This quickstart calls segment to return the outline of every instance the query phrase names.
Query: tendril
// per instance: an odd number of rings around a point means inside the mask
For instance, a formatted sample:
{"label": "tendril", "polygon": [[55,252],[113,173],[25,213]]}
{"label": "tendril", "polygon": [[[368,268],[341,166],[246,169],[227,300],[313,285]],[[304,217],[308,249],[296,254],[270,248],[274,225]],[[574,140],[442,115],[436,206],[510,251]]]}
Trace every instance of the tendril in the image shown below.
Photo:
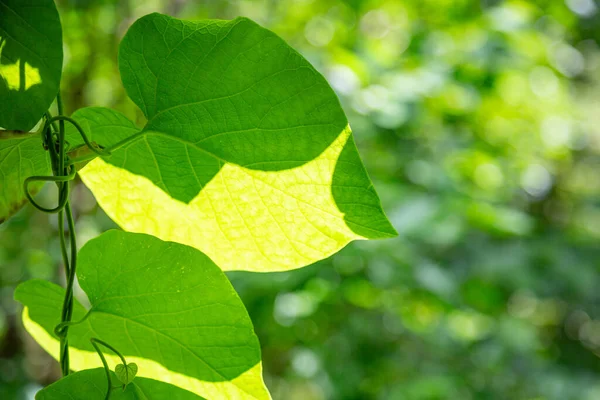
{"label": "tendril", "polygon": [[110,373],[110,369],[104,355],[100,349],[98,345],[101,345],[109,349],[119,356],[125,368],[127,379],[128,381],[128,375],[127,364],[125,359],[122,354],[113,347],[107,343],[99,339],[95,338],[90,338],[90,342],[95,349],[99,356],[101,360],[106,374],[107,380],[107,391],[106,395],[105,400],[109,400],[111,392],[113,388]]}
{"label": "tendril", "polygon": [[[53,174],[52,176],[32,176],[25,179],[23,188],[25,196],[34,207],[45,213],[58,214],[58,227],[61,250],[67,281],[66,290],[61,313],[61,322],[55,329],[55,333],[60,339],[60,363],[62,375],[67,376],[70,371],[68,336],[68,326],[83,322],[87,317],[89,313],[80,321],[71,322],[73,311],[73,286],[76,274],[77,254],[77,249],[74,218],[69,201],[70,183],[74,178],[76,173],[76,167],[70,163],[67,151],[69,144],[65,138],[65,122],[72,124],[80,134],[83,140],[90,150],[101,156],[110,155],[110,151],[99,150],[97,146],[89,141],[87,136],[79,124],[71,118],[63,115],[63,107],[60,92],[57,97],[58,111],[59,115],[53,117],[49,112],[45,112],[45,120],[40,130],[43,147],[48,151]],[[58,189],[58,203],[56,207],[52,208],[43,207],[34,200],[29,189],[33,182],[54,182]],[[109,381],[109,389],[106,399],[110,396],[110,376],[105,359],[99,350],[96,343],[101,344],[117,353],[126,364],[124,358],[111,346],[97,339],[93,339],[92,343],[100,355],[108,375]],[[64,222],[66,216],[69,232],[70,256],[67,248]]]}
{"label": "tendril", "polygon": [[34,200],[29,190],[29,185],[33,182],[67,182],[73,180],[76,172],[76,168],[72,167],[69,174],[64,176],[32,176],[25,179],[24,184],[24,192],[26,197],[33,206],[39,210],[46,213],[56,213],[62,211],[65,207],[69,197],[69,185],[63,185],[59,193],[59,204],[54,208],[47,208],[40,205]]}
{"label": "tendril", "polygon": [[101,150],[97,148],[99,146],[94,145],[89,139],[80,125],[73,119],[69,117],[63,115],[59,115],[51,118],[47,123],[52,123],[56,121],[64,121],[68,122],[74,126],[78,132],[89,149],[95,153],[100,156],[110,156],[112,152],[105,150]]}
{"label": "tendril", "polygon": [[66,327],[68,327],[80,324],[86,321],[87,319],[90,315],[92,311],[92,309],[90,309],[84,316],[84,317],[77,321],[62,322],[55,326],[54,330],[55,336],[59,337],[63,336],[63,332]]}

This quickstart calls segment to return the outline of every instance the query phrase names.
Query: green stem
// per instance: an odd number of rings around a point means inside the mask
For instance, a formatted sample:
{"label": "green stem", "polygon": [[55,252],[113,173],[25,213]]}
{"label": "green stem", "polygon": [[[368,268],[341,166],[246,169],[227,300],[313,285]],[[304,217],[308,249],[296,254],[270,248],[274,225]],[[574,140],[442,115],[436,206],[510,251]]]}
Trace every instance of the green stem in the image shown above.
{"label": "green stem", "polygon": [[84,316],[84,317],[77,321],[63,322],[59,323],[54,329],[54,331],[55,335],[60,337],[63,333],[64,328],[68,326],[68,327],[80,324],[86,321],[91,314],[93,309],[91,308]]}
{"label": "green stem", "polygon": [[[52,117],[51,113],[48,110],[45,114],[46,120],[46,123],[48,123],[47,121],[49,121]],[[52,126],[55,131],[58,132],[59,130],[58,126],[54,123],[52,123]]]}
{"label": "green stem", "polygon": [[89,154],[89,153],[84,155],[76,157],[69,157],[69,161],[70,165],[74,165],[83,162],[90,161],[98,157],[95,153]]}
{"label": "green stem", "polygon": [[73,309],[73,286],[76,274],[77,256],[77,250],[74,220],[70,204],[68,201],[65,207],[65,211],[68,223],[71,255],[70,260],[70,267],[68,271],[67,284],[66,291],[61,316],[61,324],[65,325],[62,329],[61,340],[60,359],[61,369],[64,377],[69,374],[69,355],[67,334],[69,326],[68,325],[71,321]]}
{"label": "green stem", "polygon": [[110,370],[108,366],[107,362],[102,352],[98,346],[97,342],[99,343],[100,341],[94,338],[91,338],[90,341],[92,345],[95,349],[101,359],[106,374],[108,387],[107,388],[107,392],[105,398],[105,400],[109,400],[112,388],[112,384],[110,374]]}
{"label": "green stem", "polygon": [[[58,153],[59,157],[58,162],[58,170],[63,171],[65,164],[65,128],[63,120],[59,119],[59,124],[58,141],[59,149]],[[59,92],[57,96],[58,110],[58,114],[61,115],[63,114],[63,107],[61,97]],[[56,117],[54,117],[47,122],[51,124]]]}
{"label": "green stem", "polygon": [[90,340],[98,343],[109,349],[115,353],[121,360],[122,364],[126,366],[127,364],[125,359],[123,355],[117,350],[112,346],[105,342],[99,339],[95,338],[91,338]]}
{"label": "green stem", "polygon": [[[70,366],[68,340],[68,324],[71,320],[73,309],[73,286],[76,272],[77,252],[75,226],[72,212],[69,201],[69,182],[68,181],[59,181],[60,196],[59,206],[64,203],[64,210],[59,210],[58,220],[61,236],[61,250],[63,250],[63,256],[65,263],[65,270],[67,277],[67,286],[61,314],[61,323],[66,324],[62,330],[60,338],[60,363],[63,376],[67,376],[70,371]],[[59,174],[63,176],[69,176],[72,180],[76,171],[73,166],[70,175],[65,167],[66,150],[65,147],[65,130],[64,117],[64,108],[61,95],[59,90],[57,97],[57,104],[59,116],[50,118],[46,123],[51,124],[55,121],[59,121],[58,144],[58,152],[57,169]],[[66,248],[64,230],[64,214],[66,214],[67,221],[69,229],[70,249],[71,254],[70,261],[66,258]]]}
{"label": "green stem", "polygon": [[117,150],[122,147],[138,139],[141,135],[145,133],[144,131],[141,131],[137,133],[124,139],[117,143],[107,148],[106,150],[110,152]]}
{"label": "green stem", "polygon": [[[36,176],[28,177],[24,183],[24,191],[27,198],[36,208],[47,213],[58,213],[58,229],[60,237],[61,252],[67,277],[66,289],[61,312],[61,322],[55,327],[55,333],[60,339],[59,357],[62,375],[67,376],[70,371],[68,336],[69,326],[82,322],[89,316],[89,312],[81,321],[72,322],[74,298],[73,293],[73,287],[76,275],[77,257],[77,248],[74,218],[69,200],[70,181],[74,179],[76,169],[68,160],[65,136],[65,121],[71,123],[79,132],[87,146],[98,155],[111,155],[109,153],[98,150],[88,139],[80,125],[75,120],[63,115],[63,104],[59,93],[57,97],[58,111],[59,115],[53,117],[50,112],[46,112],[46,120],[41,130],[43,143],[49,152],[52,168],[53,176]],[[58,206],[52,208],[42,207],[34,201],[29,191],[29,185],[33,182],[55,182],[58,188],[59,194]],[[125,366],[126,364],[124,357],[111,346],[97,339],[91,339],[94,347],[100,356],[107,372],[108,388],[106,399],[109,399],[111,387],[110,375],[106,361],[97,344],[101,344],[118,354]],[[69,232],[70,258],[67,249],[64,222],[66,216]],[[55,121],[60,121],[57,129]]]}
{"label": "green stem", "polygon": [[145,131],[141,131],[137,133],[124,139],[117,143],[111,146],[104,148],[102,155],[92,147],[91,148],[91,144],[86,143],[95,154],[87,154],[77,157],[73,157],[69,159],[71,165],[81,162],[89,161],[97,157],[97,155],[103,156],[107,156],[111,155],[113,151],[117,150],[138,139]]}
{"label": "green stem", "polygon": [[61,94],[59,89],[56,99],[57,101],[58,114],[61,115],[64,113],[64,106]]}
{"label": "green stem", "polygon": [[64,220],[64,210],[58,211],[58,230],[60,241],[61,253],[66,274],[69,275],[69,262],[66,243],[65,239]]}
{"label": "green stem", "polygon": [[127,365],[126,361],[123,355],[117,350],[113,347],[107,343],[99,339],[95,338],[90,338],[91,343],[100,357],[106,373],[107,379],[107,392],[105,400],[109,399],[112,388],[112,384],[110,374],[110,370],[108,364],[104,355],[98,346],[99,344],[107,348],[112,351],[120,358],[122,362],[125,367],[126,374],[128,374]]}
{"label": "green stem", "polygon": [[[48,122],[53,117],[48,110],[45,114],[46,120],[43,131],[45,136],[43,136],[43,142],[50,151],[52,161],[53,169],[56,164],[56,160],[55,147],[52,143],[52,131],[50,127],[56,132],[58,132],[57,124]],[[67,275],[69,270],[69,261],[65,239],[64,222],[64,211],[61,209],[58,213],[58,229],[60,241],[61,253],[65,270]],[[26,196],[35,207],[37,205],[28,197],[29,193],[27,189],[25,189]],[[63,193],[64,199],[68,198],[68,193]],[[57,187],[60,189],[57,182]]]}
{"label": "green stem", "polygon": [[100,156],[109,156],[111,152],[107,151],[103,151],[96,148],[98,147],[92,143],[89,139],[80,125],[73,119],[66,116],[60,115],[52,118],[48,121],[51,123],[55,121],[59,121],[63,126],[65,121],[73,125],[79,133],[82,138],[87,146],[95,153]]}

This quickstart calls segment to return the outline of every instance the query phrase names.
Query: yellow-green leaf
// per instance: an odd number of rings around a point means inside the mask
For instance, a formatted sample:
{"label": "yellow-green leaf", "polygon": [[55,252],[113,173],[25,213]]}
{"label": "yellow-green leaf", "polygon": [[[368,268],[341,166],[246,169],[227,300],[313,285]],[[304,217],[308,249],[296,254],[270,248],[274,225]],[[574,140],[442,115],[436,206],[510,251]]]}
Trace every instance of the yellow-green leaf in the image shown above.
{"label": "yellow-green leaf", "polygon": [[[74,373],[48,386],[40,391],[36,395],[36,400],[104,400],[106,397],[107,385],[107,380],[105,372],[102,368],[97,368]],[[173,385],[153,379],[143,378],[138,378],[124,390],[115,387],[111,392],[110,400],[202,400],[202,398],[190,392]],[[115,375],[111,373],[111,382],[115,380]]]}
{"label": "yellow-green leaf", "polygon": [[[164,242],[149,235],[110,231],[88,242],[80,251],[77,275],[82,288],[88,296],[91,306],[88,317],[82,322],[69,328],[70,364],[74,371],[102,366],[89,338],[100,339],[118,350],[127,360],[139,367],[134,383],[141,377],[159,379],[209,399],[271,399],[262,379],[259,344],[244,306],[221,270],[207,257],[197,250],[177,243]],[[43,280],[30,280],[19,285],[15,291],[15,299],[24,304],[23,319],[25,327],[38,343],[56,359],[59,355],[59,341],[53,330],[60,321],[61,306],[65,292],[63,288]],[[88,311],[78,302],[74,302],[73,321],[81,320]],[[119,358],[107,351],[107,359],[111,369],[121,362]]]}
{"label": "yellow-green leaf", "polygon": [[[336,96],[323,77],[302,57],[275,34],[248,20],[187,22],[158,14],[152,14],[137,21],[129,30],[120,46],[119,64],[125,89],[149,119],[146,126],[128,138],[116,135],[132,127],[132,123],[108,109],[81,110],[75,117],[85,121],[95,141],[112,149],[112,156],[94,160],[81,171],[81,177],[110,217],[126,230],[152,234],[162,239],[188,244],[205,252],[224,270],[276,271],[302,267],[333,254],[352,240],[392,237],[396,234],[383,212],[377,195],[359,158],[347,120]],[[110,132],[112,136],[102,139],[103,132]]]}
{"label": "yellow-green leaf", "polygon": [[[0,224],[19,210],[27,202],[23,186],[26,178],[35,175],[47,175],[51,174],[50,162],[47,153],[43,148],[40,136],[30,132],[22,132],[0,131]],[[32,183],[29,188],[32,195],[42,187],[43,183]]]}
{"label": "yellow-green leaf", "polygon": [[115,374],[118,380],[125,386],[132,382],[138,372],[138,368],[137,364],[133,363],[129,363],[126,365],[120,364],[116,365],[115,370]]}

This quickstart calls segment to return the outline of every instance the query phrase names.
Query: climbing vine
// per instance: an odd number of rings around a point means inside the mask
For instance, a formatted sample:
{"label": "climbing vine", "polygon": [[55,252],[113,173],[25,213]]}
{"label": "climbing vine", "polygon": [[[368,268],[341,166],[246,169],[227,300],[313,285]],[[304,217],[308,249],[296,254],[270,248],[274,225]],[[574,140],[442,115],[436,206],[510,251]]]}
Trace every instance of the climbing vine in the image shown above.
{"label": "climbing vine", "polygon": [[[76,274],[77,260],[77,250],[75,224],[69,198],[70,184],[76,175],[75,163],[68,157],[69,143],[65,139],[65,132],[64,121],[72,124],[80,135],[88,149],[98,155],[105,156],[110,156],[110,152],[98,150],[95,144],[90,143],[85,133],[76,121],[63,115],[63,106],[59,94],[57,98],[58,108],[60,115],[53,117],[46,111],[41,131],[43,147],[49,152],[53,176],[31,176],[26,178],[24,182],[24,193],[28,200],[36,209],[49,214],[57,213],[61,251],[65,269],[67,286],[61,312],[61,321],[54,329],[54,335],[60,339],[60,364],[62,375],[66,376],[70,373],[68,334],[69,326],[83,322],[89,314],[79,321],[72,322],[73,306],[73,288]],[[117,365],[115,371],[119,380],[123,383],[123,389],[132,381],[137,371],[137,367],[135,363],[128,364],[123,356],[111,345],[97,338],[90,338],[90,342],[100,357],[107,379],[107,389],[105,399],[109,399],[113,389],[109,366],[99,346],[101,345],[118,355],[123,363]],[[35,182],[55,182],[58,190],[58,205],[53,208],[47,208],[38,204],[29,193],[29,185]],[[64,228],[65,216],[68,224],[71,255],[67,253],[66,236]]]}
{"label": "climbing vine", "polygon": [[[23,304],[23,324],[34,339],[60,363],[63,379],[38,392],[37,398],[132,398],[235,398],[270,399],[263,379],[259,344],[246,310],[223,272],[228,269],[267,272],[300,268],[335,253],[352,240],[384,238],[395,235],[359,157],[347,120],[336,96],[322,76],[304,58],[272,32],[247,19],[187,21],[152,13],[133,23],[119,47],[119,68],[125,90],[143,113],[147,123],[141,128],[117,111],[101,107],[87,107],[65,116],[59,90],[62,61],[61,19],[52,0],[31,0],[37,11],[35,16],[18,0],[3,1],[0,16],[0,48],[4,60],[17,60],[16,69],[4,68],[0,76],[0,160],[0,221],[10,217],[27,201],[40,211],[57,215],[61,251],[66,277],[66,288],[41,280],[24,281],[15,289],[15,298]],[[75,223],[69,198],[70,186],[77,173],[109,216],[123,229],[105,232],[77,250]],[[57,185],[57,206],[47,208],[37,202],[34,195],[48,181]],[[90,301],[87,309],[73,296],[76,278]],[[32,18],[46,22],[39,30],[31,30]],[[56,99],[58,115],[48,111]],[[30,73],[10,73],[19,69]]]}

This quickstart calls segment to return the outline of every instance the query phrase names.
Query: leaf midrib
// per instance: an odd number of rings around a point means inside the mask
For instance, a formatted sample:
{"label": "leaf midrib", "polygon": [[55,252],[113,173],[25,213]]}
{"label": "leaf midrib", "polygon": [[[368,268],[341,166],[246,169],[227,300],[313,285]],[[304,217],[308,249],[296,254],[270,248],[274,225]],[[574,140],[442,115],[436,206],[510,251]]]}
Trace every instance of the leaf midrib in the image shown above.
{"label": "leaf midrib", "polygon": [[[144,129],[125,139],[127,142],[124,148],[126,149],[143,139],[147,135],[151,135],[158,136],[181,143],[181,144],[192,147],[216,159],[225,164],[229,164],[233,163],[198,145],[217,136],[256,131],[280,131],[317,126],[328,126],[333,124],[328,123],[326,124],[312,124],[270,129],[262,128],[252,128],[234,131],[228,131],[220,132],[204,138],[196,142],[192,142],[168,133],[157,130],[149,129],[147,125]],[[274,160],[257,163],[252,163],[241,165],[240,166],[244,168],[248,165],[264,164],[269,163],[280,163],[291,162],[288,160]],[[311,161],[312,160],[302,160],[298,162],[305,163]]]}
{"label": "leaf midrib", "polygon": [[[221,132],[211,136],[204,138],[197,142],[192,142],[167,133],[155,130],[148,130],[147,126],[137,133],[127,138],[131,141],[123,148],[126,150],[134,144],[144,139],[146,135],[154,135],[178,142],[186,146],[192,147],[216,159],[224,164],[234,164],[230,162],[198,145],[198,144],[215,136],[225,134],[229,134],[260,130],[269,130],[273,131],[300,128],[308,126],[325,125],[332,125],[330,124],[317,124],[313,125],[305,125],[285,128],[269,129],[254,128],[243,130]],[[250,174],[253,178],[257,179],[288,196],[319,210],[335,217],[335,215],[312,204],[287,192],[256,176]],[[383,237],[394,237],[395,235],[366,226],[358,222],[351,220],[347,221],[373,232],[383,235]],[[264,164],[269,163],[280,163],[291,162],[288,160],[283,161],[268,161],[257,163],[252,163],[239,166],[246,170],[248,165]],[[305,163],[313,160],[304,160],[299,162]],[[154,152],[150,152],[154,155]],[[161,170],[157,168],[159,172]]]}

